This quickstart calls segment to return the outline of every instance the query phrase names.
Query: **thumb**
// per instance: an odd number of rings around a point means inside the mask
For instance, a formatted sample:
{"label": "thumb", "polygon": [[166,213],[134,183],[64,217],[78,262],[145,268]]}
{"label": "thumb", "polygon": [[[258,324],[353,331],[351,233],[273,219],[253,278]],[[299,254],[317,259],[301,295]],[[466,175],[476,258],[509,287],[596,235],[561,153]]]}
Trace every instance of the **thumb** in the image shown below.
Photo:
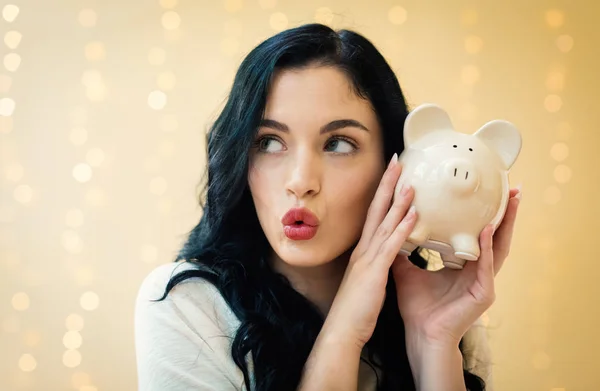
{"label": "thumb", "polygon": [[391,268],[393,276],[396,280],[400,278],[408,271],[412,268],[416,268],[416,266],[411,262],[407,256],[403,254],[400,254],[396,256]]}

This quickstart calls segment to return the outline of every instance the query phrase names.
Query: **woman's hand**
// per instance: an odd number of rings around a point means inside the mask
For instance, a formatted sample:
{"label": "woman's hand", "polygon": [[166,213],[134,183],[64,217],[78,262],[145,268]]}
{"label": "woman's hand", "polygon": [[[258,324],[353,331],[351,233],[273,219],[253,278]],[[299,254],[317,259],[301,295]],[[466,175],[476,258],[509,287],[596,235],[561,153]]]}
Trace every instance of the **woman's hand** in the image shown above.
{"label": "woman's hand", "polygon": [[401,172],[401,167],[397,160],[397,155],[394,155],[380,183],[369,209],[360,240],[352,253],[341,284],[327,317],[323,330],[333,330],[330,334],[353,343],[362,348],[373,334],[378,317],[383,305],[390,268],[396,258],[403,244],[411,233],[416,221],[415,211],[407,213],[415,192],[409,187],[404,193],[393,197],[396,185]]}
{"label": "woman's hand", "polygon": [[467,261],[462,271],[446,268],[436,271],[423,270],[412,264],[406,256],[401,255],[392,266],[393,275],[396,283],[399,310],[406,326],[407,333],[411,333],[428,342],[440,346],[458,346],[459,341],[472,325],[491,305],[495,300],[494,276],[498,273],[509,253],[520,196],[519,189],[511,189],[507,210],[502,222],[493,235],[491,225],[486,227],[480,235],[481,256],[476,262]]}

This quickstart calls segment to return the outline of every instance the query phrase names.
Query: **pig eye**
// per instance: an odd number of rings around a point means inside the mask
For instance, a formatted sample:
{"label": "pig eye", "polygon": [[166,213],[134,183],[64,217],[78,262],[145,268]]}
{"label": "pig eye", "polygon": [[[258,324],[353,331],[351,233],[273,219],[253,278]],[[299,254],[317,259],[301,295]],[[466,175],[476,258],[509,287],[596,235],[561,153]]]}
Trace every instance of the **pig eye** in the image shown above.
{"label": "pig eye", "polygon": [[457,145],[453,145],[453,148],[457,148]]}
{"label": "pig eye", "polygon": [[473,149],[471,148],[469,148],[469,151],[473,151]]}

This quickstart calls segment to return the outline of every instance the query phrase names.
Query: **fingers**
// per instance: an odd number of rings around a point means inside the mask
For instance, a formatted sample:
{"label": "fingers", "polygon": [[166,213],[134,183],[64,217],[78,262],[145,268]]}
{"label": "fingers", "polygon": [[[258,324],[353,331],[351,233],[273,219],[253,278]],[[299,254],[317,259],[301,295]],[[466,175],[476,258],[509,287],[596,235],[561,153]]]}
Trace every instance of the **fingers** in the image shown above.
{"label": "fingers", "polygon": [[478,277],[477,280],[480,281],[483,286],[483,292],[487,292],[491,297],[481,297],[477,299],[485,301],[487,299],[494,299],[493,295],[495,294],[494,281],[494,263],[493,238],[492,240],[493,232],[493,225],[487,225],[481,233],[480,236],[480,243],[481,253],[477,263],[477,273]]}
{"label": "fingers", "polygon": [[379,186],[369,208],[359,244],[357,246],[368,245],[375,232],[385,217],[390,205],[398,179],[401,173],[401,168],[397,161],[397,154],[394,155],[390,163],[380,182]]}
{"label": "fingers", "polygon": [[[404,186],[401,190],[395,197],[393,203],[384,219],[376,230],[372,238],[369,246],[375,250],[378,250],[380,246],[390,238],[405,216],[406,216],[408,222],[411,222],[411,218],[415,215],[407,216],[407,212],[414,196],[414,189],[410,186]],[[404,228],[407,227],[405,223]]]}
{"label": "fingers", "polygon": [[504,217],[494,236],[494,256],[495,260],[494,273],[497,274],[501,268],[505,260],[509,254],[513,235],[517,212],[520,201],[518,197],[514,197],[509,200],[508,206]]}
{"label": "fingers", "polygon": [[392,274],[397,284],[401,281],[407,270],[411,268],[418,268],[412,263],[407,256],[403,254],[399,254],[394,260],[391,267]]}
{"label": "fingers", "polygon": [[[414,206],[409,209],[408,213],[395,211],[394,213],[401,213],[403,217],[393,230],[390,236],[384,241],[382,243],[378,250],[381,255],[380,257],[375,257],[375,259],[381,259],[383,268],[389,269],[394,261],[398,256],[400,250],[414,228],[417,220],[417,213]],[[410,204],[410,201],[403,201],[398,203],[401,204],[406,203]],[[402,197],[401,198],[406,199],[406,197]]]}

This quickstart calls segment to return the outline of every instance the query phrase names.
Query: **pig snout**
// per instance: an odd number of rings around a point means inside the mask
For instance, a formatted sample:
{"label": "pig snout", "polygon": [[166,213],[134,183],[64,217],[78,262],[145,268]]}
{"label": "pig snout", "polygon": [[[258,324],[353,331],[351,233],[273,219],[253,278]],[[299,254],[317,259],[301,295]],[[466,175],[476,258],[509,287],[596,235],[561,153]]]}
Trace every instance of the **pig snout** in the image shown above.
{"label": "pig snout", "polygon": [[479,182],[479,173],[473,164],[469,161],[465,159],[452,159],[445,162],[445,167],[443,175],[450,189],[451,189],[459,193],[471,193],[475,191]]}

